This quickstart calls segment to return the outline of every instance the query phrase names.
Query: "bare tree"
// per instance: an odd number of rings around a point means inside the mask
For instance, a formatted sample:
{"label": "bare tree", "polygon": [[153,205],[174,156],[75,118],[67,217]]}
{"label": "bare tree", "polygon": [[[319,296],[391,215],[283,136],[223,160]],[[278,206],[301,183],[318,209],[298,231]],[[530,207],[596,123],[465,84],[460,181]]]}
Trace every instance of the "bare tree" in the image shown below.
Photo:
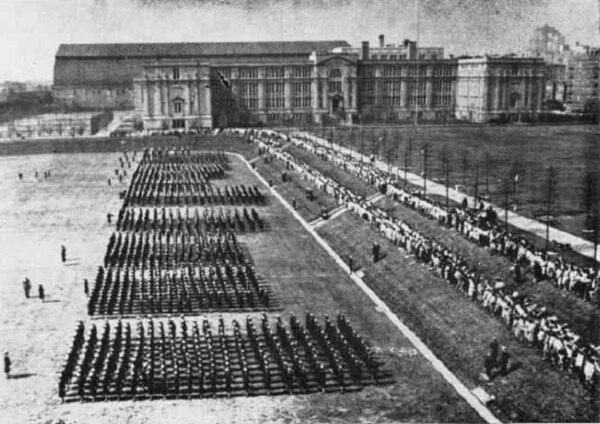
{"label": "bare tree", "polygon": [[545,252],[547,253],[549,249],[549,231],[551,218],[551,214],[553,209],[555,196],[556,192],[557,172],[555,168],[552,166],[548,168],[548,173],[547,177],[545,190],[546,194],[546,229]]}
{"label": "bare tree", "polygon": [[430,148],[429,143],[425,142],[423,146],[421,151],[423,164],[423,182],[424,198],[427,194],[427,174],[428,168],[429,152]]}
{"label": "bare tree", "polygon": [[470,165],[470,155],[468,150],[464,149],[461,152],[461,156],[462,178],[462,184],[465,188],[466,186],[466,181],[467,173],[469,169]]}
{"label": "bare tree", "polygon": [[598,268],[598,247],[600,228],[600,144],[593,137],[589,137],[586,142],[585,151],[585,158],[583,201],[583,205],[586,215],[585,232],[591,235],[594,246],[594,264],[596,271]]}
{"label": "bare tree", "polygon": [[452,170],[451,162],[452,160],[451,153],[445,144],[440,152],[440,161],[442,166],[442,170],[445,187],[446,191],[445,195],[446,199],[446,209],[449,210],[449,192],[450,178],[450,174]]}
{"label": "bare tree", "polygon": [[513,190],[512,176],[509,174],[503,178],[500,182],[500,194],[503,198],[504,202],[505,219],[505,231],[508,231],[508,218],[509,198]]}
{"label": "bare tree", "polygon": [[486,151],[484,157],[484,167],[485,177],[486,193],[489,197],[490,191],[489,183],[490,175],[493,175],[496,165],[496,161],[493,156],[488,152],[490,151]]}

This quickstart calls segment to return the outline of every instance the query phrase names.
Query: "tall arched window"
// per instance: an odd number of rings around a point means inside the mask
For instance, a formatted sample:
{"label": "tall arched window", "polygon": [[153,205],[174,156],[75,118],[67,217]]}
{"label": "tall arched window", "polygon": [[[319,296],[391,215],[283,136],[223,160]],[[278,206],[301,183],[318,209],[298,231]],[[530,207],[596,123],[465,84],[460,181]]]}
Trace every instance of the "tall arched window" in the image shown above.
{"label": "tall arched window", "polygon": [[181,114],[183,109],[183,102],[181,99],[178,99],[174,100],[174,113],[177,114]]}
{"label": "tall arched window", "polygon": [[329,78],[334,78],[338,79],[342,77],[342,74],[340,69],[338,68],[333,68],[335,69],[331,69],[329,74]]}

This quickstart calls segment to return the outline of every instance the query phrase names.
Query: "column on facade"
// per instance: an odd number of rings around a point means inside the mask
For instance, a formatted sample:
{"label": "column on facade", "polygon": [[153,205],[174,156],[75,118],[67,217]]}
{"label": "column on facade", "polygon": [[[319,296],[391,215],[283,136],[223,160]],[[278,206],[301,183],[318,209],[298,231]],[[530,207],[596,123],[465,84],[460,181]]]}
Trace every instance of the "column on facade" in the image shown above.
{"label": "column on facade", "polygon": [[173,112],[171,102],[171,83],[169,78],[167,74],[164,81],[165,85],[166,97],[165,99],[166,105],[165,109],[168,116],[171,117],[173,116]]}
{"label": "column on facade", "polygon": [[344,77],[342,81],[342,87],[344,103],[344,109],[348,110],[351,106],[350,107],[349,91],[350,89],[348,81],[348,78],[345,74]]}
{"label": "column on facade", "polygon": [[312,74],[311,83],[311,107],[313,111],[318,109],[318,86],[317,71],[318,73],[316,66],[314,66]]}
{"label": "column on facade", "polygon": [[143,106],[143,114],[146,116],[151,116],[152,110],[151,105],[152,107],[152,95],[150,82],[147,75],[144,78],[143,83],[140,84],[141,88],[143,100],[142,102]]}
{"label": "column on facade", "polygon": [[189,84],[190,84],[189,80],[186,80],[183,84],[183,85],[184,107],[182,107],[182,111],[184,116],[187,115],[191,115],[193,114],[192,109],[192,99],[191,92]]}
{"label": "column on facade", "polygon": [[433,104],[433,80],[431,76],[428,76],[426,80],[426,89],[425,108],[428,110],[432,108]]}
{"label": "column on facade", "polygon": [[263,111],[266,107],[265,94],[265,84],[264,80],[261,79],[256,82],[258,85],[258,109]]}
{"label": "column on facade", "polygon": [[407,82],[406,78],[402,77],[400,83],[401,95],[400,93],[401,98],[401,102],[400,105],[402,109],[407,108],[408,104],[408,89]]}
{"label": "column on facade", "polygon": [[161,115],[163,116],[167,115],[166,106],[166,96],[165,89],[166,91],[165,80],[160,77],[159,75],[158,88],[158,89],[160,93],[160,107]]}
{"label": "column on facade", "polygon": [[291,110],[292,108],[292,85],[291,80],[288,74],[288,70],[286,68],[284,73],[285,77],[284,82],[284,105],[286,109]]}
{"label": "column on facade", "polygon": [[193,95],[194,103],[192,113],[193,114],[197,116],[199,115],[199,104],[201,100],[200,97],[200,84],[199,75],[198,73],[194,73],[194,79],[192,83],[191,82],[193,89]]}
{"label": "column on facade", "polygon": [[356,110],[357,112],[358,106],[358,80],[357,78],[353,78],[352,91],[352,106],[351,104],[352,109]]}
{"label": "column on facade", "polygon": [[152,82],[152,90],[153,98],[152,113],[153,117],[161,116],[162,112],[162,102],[161,81],[158,79],[154,79]]}

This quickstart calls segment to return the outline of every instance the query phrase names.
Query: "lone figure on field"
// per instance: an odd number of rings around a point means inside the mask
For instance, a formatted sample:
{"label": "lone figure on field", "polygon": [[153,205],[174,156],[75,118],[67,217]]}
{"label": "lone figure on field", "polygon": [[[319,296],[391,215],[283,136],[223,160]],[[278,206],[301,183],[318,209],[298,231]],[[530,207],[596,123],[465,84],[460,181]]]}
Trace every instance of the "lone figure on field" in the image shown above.
{"label": "lone figure on field", "polygon": [[499,362],[499,373],[505,377],[508,373],[509,361],[510,355],[507,350],[505,346],[502,346],[500,351]]}
{"label": "lone figure on field", "polygon": [[4,372],[6,376],[7,379],[10,378],[11,365],[11,361],[8,352],[5,352],[4,355]]}
{"label": "lone figure on field", "polygon": [[380,258],[380,252],[381,248],[379,244],[380,243],[374,243],[372,248],[373,262],[376,263]]}
{"label": "lone figure on field", "polygon": [[63,245],[61,245],[61,259],[64,264],[66,261],[66,247]]}
{"label": "lone figure on field", "polygon": [[29,278],[26,277],[23,282],[23,287],[25,295],[25,298],[29,298],[30,297],[31,283],[29,279]]}
{"label": "lone figure on field", "polygon": [[41,301],[44,302],[45,296],[45,292],[42,284],[41,283],[38,287],[38,295]]}
{"label": "lone figure on field", "polygon": [[89,284],[87,279],[84,279],[84,292],[87,297],[89,297]]}

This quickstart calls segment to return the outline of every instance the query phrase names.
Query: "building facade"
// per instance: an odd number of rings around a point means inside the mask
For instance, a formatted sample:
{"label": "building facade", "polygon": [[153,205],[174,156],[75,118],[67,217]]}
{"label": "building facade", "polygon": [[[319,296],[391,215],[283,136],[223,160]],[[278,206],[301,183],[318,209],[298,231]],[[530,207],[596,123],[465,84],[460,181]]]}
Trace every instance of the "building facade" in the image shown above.
{"label": "building facade", "polygon": [[358,50],[344,41],[311,41],[287,42],[61,45],[56,58],[54,88],[55,98],[80,107],[100,109],[133,109],[148,130],[167,129],[188,129],[201,127],[243,125],[324,125],[342,122],[394,122],[420,120],[446,121],[457,118],[480,122],[516,114],[519,119],[533,117],[541,105],[543,71],[534,59],[501,58],[445,59],[443,47],[421,48],[409,39],[398,45],[388,44],[381,35],[379,45],[373,48],[365,41]]}
{"label": "building facade", "polygon": [[541,111],[544,93],[545,64],[542,58],[496,57],[482,57],[478,58],[458,59],[458,67],[456,117],[462,119],[477,122],[499,121],[506,122],[535,120]]}
{"label": "building facade", "polygon": [[599,92],[600,60],[600,48],[593,48],[589,46],[581,46],[577,45],[573,50],[569,62],[567,72],[567,88],[566,103],[568,110],[575,112],[585,112],[589,111],[593,103],[598,102],[600,91]]}

